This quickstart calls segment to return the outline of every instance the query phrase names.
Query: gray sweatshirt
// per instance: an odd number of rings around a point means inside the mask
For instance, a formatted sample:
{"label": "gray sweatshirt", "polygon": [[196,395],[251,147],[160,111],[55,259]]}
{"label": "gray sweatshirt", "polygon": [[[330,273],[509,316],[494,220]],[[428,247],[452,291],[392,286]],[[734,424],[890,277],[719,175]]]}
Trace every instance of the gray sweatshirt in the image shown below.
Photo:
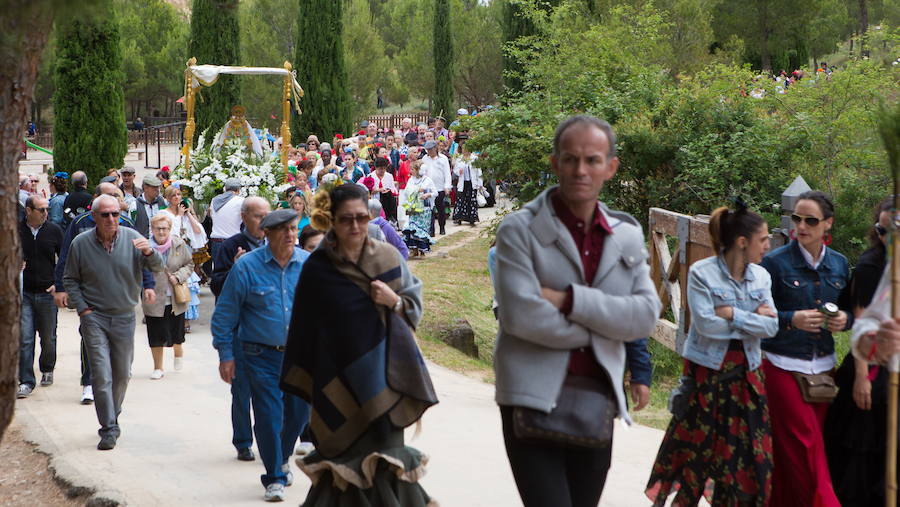
{"label": "gray sweatshirt", "polygon": [[165,269],[161,257],[155,250],[152,255],[146,256],[133,245],[132,241],[144,237],[139,233],[131,228],[120,227],[110,253],[105,249],[97,236],[96,229],[91,229],[77,236],[71,243],[63,277],[63,283],[69,298],[70,306],[75,308],[79,314],[88,309],[107,315],[119,315],[131,313],[140,300],[142,284],[142,269],[160,272]]}

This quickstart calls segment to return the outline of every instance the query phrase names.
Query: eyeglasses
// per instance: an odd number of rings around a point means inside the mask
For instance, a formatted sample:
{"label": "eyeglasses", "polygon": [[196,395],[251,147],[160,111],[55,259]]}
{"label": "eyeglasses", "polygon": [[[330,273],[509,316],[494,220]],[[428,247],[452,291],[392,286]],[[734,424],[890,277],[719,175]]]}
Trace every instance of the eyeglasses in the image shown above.
{"label": "eyeglasses", "polygon": [[39,181],[40,180],[34,179],[29,180],[33,183],[38,183]]}
{"label": "eyeglasses", "polygon": [[42,208],[31,208],[32,210],[44,213],[48,213],[49,211],[49,207],[44,207]]}
{"label": "eyeglasses", "polygon": [[101,212],[97,213],[102,217],[104,218],[108,218],[111,216],[117,218],[120,216],[120,212],[116,211],[112,212]]}
{"label": "eyeglasses", "polygon": [[357,215],[345,215],[337,217],[337,222],[342,225],[347,226],[351,225],[354,223],[358,223],[361,225],[367,225],[371,218],[368,214],[359,214]]}
{"label": "eyeglasses", "polygon": [[792,222],[799,224],[799,223],[804,222],[809,226],[812,227],[818,226],[822,219],[814,217],[806,216],[801,216],[796,214],[792,214],[791,217]]}
{"label": "eyeglasses", "polygon": [[874,228],[878,236],[882,237],[886,235],[888,231],[887,230],[887,229],[877,222],[874,226]]}

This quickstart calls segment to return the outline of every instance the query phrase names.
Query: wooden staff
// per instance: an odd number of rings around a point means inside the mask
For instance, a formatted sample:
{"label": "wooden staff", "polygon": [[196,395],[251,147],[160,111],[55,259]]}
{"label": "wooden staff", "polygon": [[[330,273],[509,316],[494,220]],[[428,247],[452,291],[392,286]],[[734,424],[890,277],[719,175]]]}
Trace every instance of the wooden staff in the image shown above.
{"label": "wooden staff", "polygon": [[[883,108],[879,128],[889,159],[889,164],[893,178],[893,202],[891,230],[891,315],[894,320],[900,317],[900,225],[897,214],[900,209],[900,102],[892,111]],[[897,481],[898,412],[898,394],[900,394],[900,355],[895,354],[890,358],[889,365],[888,396],[885,481],[885,506],[896,507],[898,490]]]}

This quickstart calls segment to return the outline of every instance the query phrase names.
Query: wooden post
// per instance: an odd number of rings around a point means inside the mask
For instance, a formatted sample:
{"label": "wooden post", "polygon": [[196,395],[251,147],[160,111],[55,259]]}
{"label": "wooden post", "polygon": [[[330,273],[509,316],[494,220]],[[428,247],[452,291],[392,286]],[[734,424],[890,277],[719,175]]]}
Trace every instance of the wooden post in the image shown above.
{"label": "wooden post", "polygon": [[283,90],[282,113],[281,135],[282,139],[281,152],[281,158],[285,179],[287,179],[288,171],[288,156],[291,140],[291,134],[289,124],[291,111],[290,110],[291,86],[292,74],[291,76],[292,66],[289,61],[284,61],[284,68],[289,72],[284,78]]}
{"label": "wooden post", "polygon": [[187,114],[184,135],[184,145],[182,148],[182,153],[184,157],[184,173],[187,179],[190,175],[190,154],[193,144],[193,136],[196,128],[195,117],[195,91],[192,85],[193,76],[189,67],[196,65],[197,61],[193,56],[187,63],[187,67],[185,71],[185,106]]}
{"label": "wooden post", "polygon": [[[900,394],[900,363],[900,357],[893,355],[888,364],[888,398],[886,447],[885,506],[890,507],[896,507],[898,490],[897,480],[898,408],[898,394]],[[894,199],[891,238],[891,315],[893,319],[900,317],[900,229],[897,222],[897,211],[900,207],[900,179],[894,174]]]}

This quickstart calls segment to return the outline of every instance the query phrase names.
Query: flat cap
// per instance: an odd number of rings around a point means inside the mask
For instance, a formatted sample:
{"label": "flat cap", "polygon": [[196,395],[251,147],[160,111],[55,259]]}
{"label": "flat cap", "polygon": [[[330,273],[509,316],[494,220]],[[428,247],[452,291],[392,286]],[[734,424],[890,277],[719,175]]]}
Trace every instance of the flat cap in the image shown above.
{"label": "flat cap", "polygon": [[239,190],[242,186],[240,179],[235,177],[225,179],[224,185],[224,189],[228,191],[233,190]]}
{"label": "flat cap", "polygon": [[100,183],[114,183],[117,181],[117,177],[115,176],[110,175],[110,176],[103,177],[100,181]]}
{"label": "flat cap", "polygon": [[437,142],[433,140],[429,140],[424,144],[424,148],[427,150],[433,149],[437,147],[438,146]]}
{"label": "flat cap", "polygon": [[147,174],[149,175],[145,175],[141,184],[153,187],[160,187],[162,184],[160,180],[156,176]]}
{"label": "flat cap", "polygon": [[265,216],[260,223],[260,227],[263,229],[270,229],[278,227],[293,220],[297,220],[299,218],[297,212],[292,209],[278,209]]}
{"label": "flat cap", "polygon": [[364,120],[360,122],[360,127],[365,128],[367,128],[369,125],[369,121],[365,120]]}
{"label": "flat cap", "polygon": [[130,166],[125,166],[119,171],[122,173],[130,173],[134,174],[136,171],[134,167]]}

